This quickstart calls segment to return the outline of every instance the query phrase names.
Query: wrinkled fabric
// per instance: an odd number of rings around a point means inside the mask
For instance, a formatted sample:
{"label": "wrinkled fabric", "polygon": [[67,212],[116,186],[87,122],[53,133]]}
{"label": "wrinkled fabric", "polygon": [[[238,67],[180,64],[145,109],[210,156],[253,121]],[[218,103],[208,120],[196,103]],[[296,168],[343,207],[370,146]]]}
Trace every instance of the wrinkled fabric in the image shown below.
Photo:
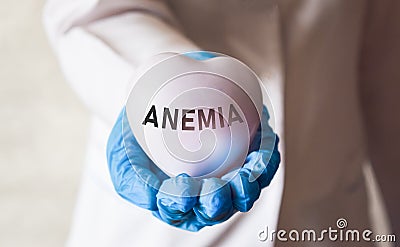
{"label": "wrinkled fabric", "polygon": [[[130,202],[140,207],[153,211],[153,215],[168,224],[189,231],[198,231],[204,227],[214,225],[226,221],[237,211],[248,212],[260,195],[261,189],[269,185],[279,166],[280,160],[280,154],[277,148],[279,139],[270,127],[260,128],[268,125],[269,116],[265,106],[263,110],[262,122],[251,146],[250,152],[246,159],[244,166],[227,174],[221,178],[195,179],[186,174],[181,174],[175,177],[170,178],[157,167],[148,157],[137,142],[129,126],[124,107],[118,118],[109,138],[107,148],[107,156],[110,173],[115,189],[120,196]],[[261,148],[268,146],[261,144],[275,140],[274,150],[266,150]],[[249,178],[255,173],[259,174],[255,179]],[[259,150],[255,149],[258,145]]]}

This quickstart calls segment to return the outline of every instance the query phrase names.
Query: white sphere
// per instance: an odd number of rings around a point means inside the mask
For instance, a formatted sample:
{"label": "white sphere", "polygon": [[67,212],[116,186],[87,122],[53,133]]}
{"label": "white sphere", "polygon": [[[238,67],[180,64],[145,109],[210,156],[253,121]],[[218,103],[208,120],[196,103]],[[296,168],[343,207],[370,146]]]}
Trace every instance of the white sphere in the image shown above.
{"label": "white sphere", "polygon": [[170,176],[175,176],[182,173],[201,178],[212,177],[220,177],[230,171],[242,166],[248,153],[249,146],[259,126],[262,107],[262,95],[258,78],[249,68],[236,59],[224,55],[202,61],[198,61],[181,54],[164,54],[158,63],[152,66],[147,65],[142,68],[140,77],[136,79],[126,104],[126,111],[129,124],[138,142],[144,151],[160,169]]}

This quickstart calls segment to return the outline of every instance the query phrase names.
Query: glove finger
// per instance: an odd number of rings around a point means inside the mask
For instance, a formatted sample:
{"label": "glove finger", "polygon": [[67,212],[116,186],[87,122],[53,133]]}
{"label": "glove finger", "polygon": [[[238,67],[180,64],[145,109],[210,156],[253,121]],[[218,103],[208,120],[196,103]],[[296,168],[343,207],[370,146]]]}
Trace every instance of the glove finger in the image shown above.
{"label": "glove finger", "polygon": [[249,175],[250,183],[254,181],[264,172],[271,157],[273,149],[278,137],[274,132],[268,122],[270,117],[267,108],[263,106],[262,116],[260,125],[254,138],[250,146],[249,150],[249,154],[246,159],[244,167],[247,167],[251,172],[250,177]]}
{"label": "glove finger", "polygon": [[[160,181],[157,176],[148,169],[137,165],[132,165],[126,153],[126,149],[124,145],[122,130],[122,118],[124,110],[123,110],[118,118],[110,135],[107,146],[107,157],[110,174],[115,189],[120,196],[138,206],[147,209],[154,210],[157,208],[156,203],[156,199],[157,189],[160,185]],[[138,158],[144,155],[139,153],[137,155],[139,162],[149,162],[142,158]]]}
{"label": "glove finger", "polygon": [[233,208],[231,196],[231,191],[229,185],[226,181],[216,178],[203,179],[202,187],[199,198],[198,203],[194,208],[194,211],[198,218],[198,221],[206,225],[213,225],[224,221],[228,219],[233,213]]}
{"label": "glove finger", "polygon": [[260,151],[252,151],[246,158],[246,159],[245,163],[243,167],[246,168],[250,170],[249,181],[250,182],[254,182],[263,172],[266,168],[266,165],[263,159],[265,155],[268,155],[267,151],[262,152]]}
{"label": "glove finger", "polygon": [[157,195],[157,204],[161,218],[168,223],[172,223],[175,221],[181,221],[189,218],[194,215],[192,209],[197,202],[197,198],[200,190],[200,182],[186,174],[181,174],[176,177],[165,180],[160,187],[159,191]]}
{"label": "glove finger", "polygon": [[[250,170],[246,168],[241,168],[237,174],[229,181],[230,188],[232,193],[232,202],[235,209],[242,212],[246,212],[250,210],[254,203],[259,197],[260,193],[260,189],[258,181],[250,182],[249,180]],[[226,175],[229,177],[229,174]]]}
{"label": "glove finger", "polygon": [[181,229],[193,232],[197,232],[205,226],[207,226],[201,223],[196,220],[196,215],[192,212],[194,211],[190,211],[190,213],[186,220],[180,220],[168,222],[165,221],[165,218],[162,217],[159,210],[152,212],[153,216],[154,216],[162,221],[167,223],[168,224]]}
{"label": "glove finger", "polygon": [[276,173],[279,167],[281,160],[280,154],[276,146],[273,151],[270,159],[266,168],[262,173],[257,179],[258,182],[261,188],[264,188],[268,186]]}

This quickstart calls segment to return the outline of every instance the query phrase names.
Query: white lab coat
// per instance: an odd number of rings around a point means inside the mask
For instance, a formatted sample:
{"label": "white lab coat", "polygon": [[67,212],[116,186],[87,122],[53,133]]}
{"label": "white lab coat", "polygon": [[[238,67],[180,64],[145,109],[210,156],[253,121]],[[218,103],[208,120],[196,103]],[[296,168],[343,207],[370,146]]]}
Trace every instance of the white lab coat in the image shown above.
{"label": "white lab coat", "polygon": [[[195,0],[148,1],[140,0],[50,0],[45,8],[44,21],[49,38],[58,57],[65,76],[93,114],[88,149],[87,164],[82,181],[73,224],[67,246],[241,246],[272,245],[269,241],[260,243],[256,234],[267,226],[276,230],[283,184],[283,164],[271,184],[263,193],[250,212],[237,214],[225,223],[204,229],[198,233],[189,233],[169,226],[152,217],[150,213],[126,202],[115,194],[108,173],[105,156],[105,147],[109,132],[130,90],[130,79],[135,75],[137,67],[151,56],[161,52],[181,52],[193,50],[212,50],[236,57],[248,64],[261,78],[270,94],[274,109],[275,129],[281,137],[280,147],[285,161],[285,190],[279,221],[279,229],[320,229],[335,225],[337,218],[346,218],[354,229],[369,229],[368,207],[362,165],[371,158],[376,167],[385,167],[389,184],[394,181],[393,164],[400,164],[400,158],[393,144],[399,144],[400,137],[394,126],[400,126],[400,117],[387,122],[376,120],[375,115],[382,119],[396,115],[388,104],[398,103],[396,78],[400,77],[395,65],[397,60],[381,55],[400,54],[399,37],[387,32],[399,18],[393,13],[400,8],[396,1],[386,0],[371,2],[359,0],[350,1],[294,0],[231,0],[227,1]],[[392,22],[384,22],[385,13],[392,14]],[[382,76],[386,79],[377,87],[374,82]],[[319,243],[301,242],[303,246],[314,246]],[[372,49],[379,43],[382,50]],[[365,125],[363,112],[369,121]],[[389,39],[375,39],[380,35]],[[324,247],[335,243],[323,243]],[[370,97],[372,89],[375,97]]]}

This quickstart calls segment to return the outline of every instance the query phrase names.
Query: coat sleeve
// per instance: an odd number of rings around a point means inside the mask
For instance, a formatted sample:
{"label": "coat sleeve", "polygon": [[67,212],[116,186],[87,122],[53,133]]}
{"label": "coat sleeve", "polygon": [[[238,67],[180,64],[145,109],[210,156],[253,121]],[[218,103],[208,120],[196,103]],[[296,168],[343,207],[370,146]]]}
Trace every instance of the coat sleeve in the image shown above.
{"label": "coat sleeve", "polygon": [[164,2],[158,1],[124,0],[49,0],[44,8],[43,21],[50,42],[57,56],[63,72],[67,80],[89,109],[94,113],[111,124],[117,116],[129,92],[129,82],[135,75],[137,67],[149,58],[161,52],[182,52],[199,49],[194,43],[184,36],[180,30],[179,25]]}

